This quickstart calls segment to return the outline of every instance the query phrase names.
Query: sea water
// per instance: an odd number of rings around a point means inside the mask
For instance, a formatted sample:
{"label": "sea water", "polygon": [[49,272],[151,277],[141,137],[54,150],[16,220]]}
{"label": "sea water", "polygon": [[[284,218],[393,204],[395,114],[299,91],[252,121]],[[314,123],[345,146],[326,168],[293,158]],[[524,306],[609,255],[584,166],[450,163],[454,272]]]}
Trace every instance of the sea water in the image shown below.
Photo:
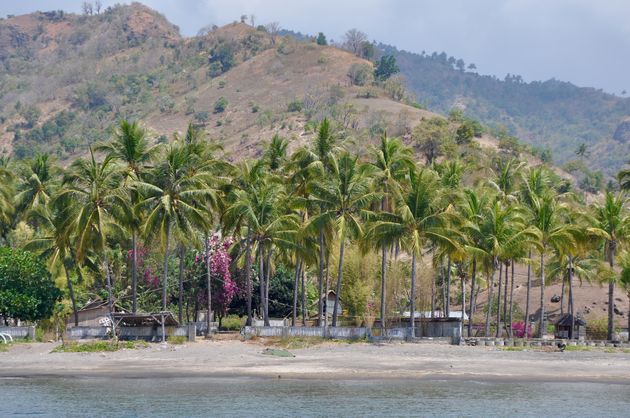
{"label": "sea water", "polygon": [[238,378],[164,378],[148,379],[76,378],[0,378],[0,417],[26,416],[49,417],[205,417],[212,416],[265,417],[348,417],[417,416],[519,416],[583,417],[630,416],[630,385],[623,384],[441,380],[305,380]]}

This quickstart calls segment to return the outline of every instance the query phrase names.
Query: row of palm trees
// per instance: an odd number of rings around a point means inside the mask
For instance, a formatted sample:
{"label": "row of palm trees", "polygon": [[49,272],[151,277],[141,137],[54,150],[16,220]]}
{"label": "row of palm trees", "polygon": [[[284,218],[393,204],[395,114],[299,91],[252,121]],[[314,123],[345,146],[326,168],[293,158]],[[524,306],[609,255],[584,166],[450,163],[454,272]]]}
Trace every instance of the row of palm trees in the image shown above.
{"label": "row of palm trees", "polygon": [[[535,273],[540,281],[539,335],[544,334],[545,287],[552,279],[560,279],[569,289],[568,311],[575,317],[572,295],[574,280],[602,280],[609,284],[608,337],[612,339],[615,284],[627,275],[615,273],[615,259],[620,252],[625,261],[630,222],[626,194],[609,192],[589,206],[582,197],[556,187],[556,176],[544,166],[530,167],[512,157],[500,156],[473,169],[484,174],[472,177],[472,167],[455,158],[425,166],[416,161],[413,150],[399,139],[382,136],[380,143],[359,155],[350,151],[334,127],[326,119],[321,122],[311,143],[289,151],[289,143],[276,134],[266,146],[260,159],[230,163],[222,150],[193,126],[167,144],[152,146],[146,131],[136,122],[121,121],[111,141],[94,147],[87,158],[76,159],[66,170],[55,165],[46,154],[24,162],[0,161],[0,220],[3,238],[9,242],[11,233],[22,220],[32,226],[36,234],[24,246],[45,256],[53,273],[64,273],[76,323],[78,318],[71,276],[90,270],[104,278],[111,310],[113,300],[110,249],[117,245],[131,249],[132,311],[138,310],[138,246],[141,241],[163,252],[162,311],[168,309],[169,259],[177,254],[181,261],[190,249],[205,250],[208,312],[212,312],[208,236],[216,231],[234,237],[235,267],[244,273],[248,325],[253,320],[253,284],[257,277],[260,294],[259,315],[269,324],[269,287],[275,266],[280,262],[295,267],[293,322],[298,320],[297,305],[306,298],[298,292],[299,281],[306,271],[316,273],[319,296],[326,294],[331,270],[336,297],[331,326],[338,326],[339,295],[343,286],[344,255],[348,246],[359,246],[364,254],[380,254],[380,315],[383,328],[387,317],[386,288],[392,258],[410,259],[409,318],[416,318],[417,269],[428,261],[439,272],[444,296],[443,308],[448,315],[453,276],[460,278],[462,311],[467,310],[471,318],[468,325],[470,334],[480,292],[486,292],[485,335],[491,335],[491,314],[495,314],[496,335],[511,334],[515,263],[528,265],[525,328],[529,328],[531,291]],[[324,298],[318,297],[317,323],[325,325]],[[620,185],[630,187],[630,172],[620,172]],[[182,321],[182,277],[179,273],[179,317]],[[436,307],[437,279],[432,286],[432,314]],[[411,335],[415,335],[415,320],[410,321]],[[330,266],[331,256],[338,266]]]}

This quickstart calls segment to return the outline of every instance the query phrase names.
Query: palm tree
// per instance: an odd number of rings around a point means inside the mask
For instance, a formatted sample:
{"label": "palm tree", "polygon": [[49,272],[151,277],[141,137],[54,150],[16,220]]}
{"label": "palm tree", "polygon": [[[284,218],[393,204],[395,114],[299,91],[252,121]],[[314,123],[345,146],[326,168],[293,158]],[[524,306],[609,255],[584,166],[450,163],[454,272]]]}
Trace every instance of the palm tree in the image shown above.
{"label": "palm tree", "polygon": [[47,260],[49,270],[53,273],[63,268],[66,278],[66,283],[72,307],[75,326],[79,324],[78,311],[71,278],[70,271],[76,267],[76,259],[73,250],[74,231],[72,229],[73,224],[69,220],[73,219],[73,214],[77,209],[74,202],[64,199],[51,211],[48,206],[38,206],[31,210],[31,216],[45,233],[25,243],[24,250],[38,252],[41,257]]}
{"label": "palm tree", "polygon": [[[62,188],[53,199],[52,205],[59,210],[64,207],[63,216],[67,216],[62,229],[69,228],[75,238],[74,243],[75,256],[78,263],[85,263],[88,253],[92,252],[102,260],[108,293],[108,302],[110,313],[113,312],[113,299],[110,267],[107,253],[108,239],[114,235],[122,235],[122,228],[116,221],[122,213],[130,211],[126,196],[119,187],[122,179],[122,173],[111,158],[107,157],[101,162],[97,162],[92,151],[89,159],[81,159],[75,160],[64,177]],[[66,213],[67,208],[72,208]]]}
{"label": "palm tree", "polygon": [[51,158],[48,154],[38,154],[31,160],[26,160],[21,166],[19,172],[19,181],[17,193],[15,200],[16,209],[19,216],[15,217],[14,225],[19,219],[28,218],[30,212],[48,204],[52,195],[54,194],[57,184],[57,177],[58,171]]}
{"label": "palm tree", "polygon": [[13,165],[9,159],[3,156],[4,157],[0,157],[0,235],[6,243],[6,241],[8,232],[13,224],[15,209],[14,202],[15,191],[14,186],[14,180]]}
{"label": "palm tree", "polygon": [[335,302],[334,306],[332,326],[336,327],[337,321],[340,291],[341,291],[343,262],[346,240],[359,237],[363,233],[362,222],[362,216],[366,214],[365,209],[381,195],[370,190],[370,176],[371,166],[360,164],[357,158],[344,151],[338,158],[331,158],[331,178],[327,181],[313,185],[312,193],[313,201],[321,207],[322,211],[311,219],[311,224],[322,232],[326,225],[334,225],[335,232],[339,243],[339,254]]}
{"label": "palm tree", "polygon": [[[150,146],[146,131],[135,120],[132,124],[127,120],[121,120],[114,134],[112,141],[99,144],[94,148],[98,151],[103,152],[111,158],[125,165],[123,185],[128,189],[131,206],[136,208],[141,198],[135,188],[131,187],[135,181],[141,180],[142,173],[155,157],[160,148]],[[141,215],[138,211],[132,210],[129,218],[120,220],[122,224],[130,230],[132,237],[132,312],[137,313],[137,272],[138,234],[142,222]]]}
{"label": "palm tree", "polygon": [[484,262],[484,267],[490,278],[488,285],[488,297],[485,330],[485,335],[488,336],[490,332],[490,316],[492,308],[494,280],[497,268],[501,266],[500,261],[508,259],[516,247],[520,246],[525,241],[530,241],[537,238],[537,232],[532,227],[527,227],[522,209],[518,205],[504,203],[497,200],[483,211],[482,222],[478,225],[471,223],[466,225],[467,233],[473,236],[479,243],[479,247],[473,247],[469,249],[475,256]]}
{"label": "palm tree", "polygon": [[[293,155],[293,162],[298,164],[303,170],[308,171],[311,178],[317,178],[318,183],[324,180],[331,175],[332,167],[331,163],[333,156],[341,151],[337,144],[337,138],[328,119],[325,118],[318,127],[316,136],[310,148],[301,148]],[[326,236],[332,226],[321,223],[318,230],[319,262],[318,271],[319,289],[318,312],[318,325],[322,327],[324,318],[323,319],[324,277],[324,271],[328,269],[327,262]],[[325,211],[323,207],[316,208],[321,212]]]}
{"label": "palm tree", "polygon": [[195,159],[186,144],[173,144],[168,147],[164,160],[153,169],[146,173],[146,181],[140,180],[135,182],[135,186],[143,197],[136,209],[146,211],[147,215],[141,230],[145,237],[158,237],[164,252],[164,270],[163,277],[162,310],[167,311],[168,265],[171,239],[174,235],[176,242],[197,242],[199,231],[207,231],[209,227],[209,205],[216,205],[216,190],[210,186],[211,180],[211,173],[206,165],[196,165],[200,162]]}
{"label": "palm tree", "polygon": [[469,303],[469,312],[468,335],[472,336],[473,315],[476,309],[476,296],[475,289],[477,289],[477,265],[480,260],[478,255],[482,248],[482,237],[479,232],[483,221],[484,213],[489,205],[490,201],[488,194],[481,189],[466,189],[463,194],[463,198],[458,208],[459,217],[460,221],[473,227],[465,229],[464,240],[464,246],[465,250],[468,254],[468,258],[472,260],[471,266],[472,270],[471,275],[471,293]]}
{"label": "palm tree", "polygon": [[439,193],[440,185],[437,173],[429,169],[410,169],[408,187],[395,191],[395,213],[385,213],[381,215],[383,219],[375,223],[369,230],[367,234],[367,240],[372,239],[380,245],[390,245],[395,242],[400,242],[401,248],[411,254],[410,330],[410,337],[415,338],[415,308],[416,266],[418,257],[422,257],[422,251],[429,242],[455,248],[460,247],[456,240],[457,232],[448,228],[448,221],[449,214],[440,211]]}
{"label": "palm tree", "polygon": [[[621,270],[620,279],[620,283],[626,292],[630,302],[630,253],[626,250],[621,254],[620,261]],[[628,316],[628,329],[630,333],[630,313]],[[630,312],[630,304],[629,306],[629,314]]]}
{"label": "palm tree", "polygon": [[538,333],[541,338],[545,332],[544,325],[545,313],[544,306],[545,300],[544,296],[545,286],[545,255],[548,250],[553,249],[564,252],[574,246],[576,229],[575,226],[565,223],[567,207],[558,203],[556,196],[550,193],[546,193],[541,196],[532,196],[531,209],[531,223],[537,230],[539,234],[539,241],[541,292],[539,326]]}
{"label": "palm tree", "polygon": [[277,134],[272,137],[272,138],[266,149],[264,154],[264,158],[270,170],[274,172],[278,170],[286,163],[288,142]]}
{"label": "palm tree", "polygon": [[614,321],[614,293],[615,283],[617,275],[614,272],[615,256],[619,246],[627,242],[630,229],[630,216],[627,209],[628,199],[622,193],[614,194],[608,190],[605,194],[603,203],[594,205],[595,223],[594,227],[603,232],[604,242],[604,254],[611,271],[611,276],[608,280],[609,287],[608,294],[608,339],[612,341],[613,335]]}
{"label": "palm tree", "polygon": [[[393,190],[399,187],[399,182],[403,180],[409,169],[413,167],[413,154],[410,148],[404,146],[401,140],[397,138],[388,138],[385,132],[381,137],[380,147],[372,149],[373,161],[371,164],[375,167],[374,174],[374,178],[377,190],[383,193],[380,209],[382,211],[391,211]],[[387,265],[387,247],[384,243],[381,247],[381,283],[380,310],[381,328],[385,328],[386,312],[385,300]]]}

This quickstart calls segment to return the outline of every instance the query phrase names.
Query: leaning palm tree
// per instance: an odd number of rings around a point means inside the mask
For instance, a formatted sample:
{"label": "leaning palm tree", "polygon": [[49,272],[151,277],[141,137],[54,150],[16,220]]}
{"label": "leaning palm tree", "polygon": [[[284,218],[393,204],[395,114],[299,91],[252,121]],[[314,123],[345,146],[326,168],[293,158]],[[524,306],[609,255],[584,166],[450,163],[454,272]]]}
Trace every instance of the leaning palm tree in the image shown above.
{"label": "leaning palm tree", "polygon": [[[399,182],[403,180],[409,169],[413,167],[413,154],[410,148],[406,147],[399,138],[388,138],[385,132],[381,137],[380,147],[376,147],[372,150],[373,158],[371,164],[375,167],[374,172],[374,180],[376,184],[376,189],[383,194],[380,207],[380,211],[391,211],[393,204],[392,198],[395,190],[400,187]],[[380,248],[381,252],[381,283],[380,306],[380,322],[381,328],[385,328],[386,312],[386,294],[387,257],[388,249],[387,245],[383,244]]]}
{"label": "leaning palm tree", "polygon": [[[127,187],[131,206],[135,208],[141,199],[136,189],[132,187],[135,181],[140,180],[144,171],[157,154],[159,148],[155,146],[150,146],[147,133],[136,121],[132,123],[126,120],[121,120],[111,141],[97,145],[95,149],[104,153],[114,160],[124,164],[123,173],[124,177],[122,185]],[[129,217],[125,219],[120,219],[121,223],[130,230],[132,237],[132,313],[137,312],[137,255],[138,235],[142,220],[139,211],[133,210],[128,213]]]}
{"label": "leaning palm tree", "polygon": [[51,203],[56,210],[64,208],[77,208],[67,213],[63,212],[66,217],[63,228],[69,228],[75,238],[73,243],[76,259],[79,264],[86,262],[88,253],[92,252],[102,260],[102,264],[108,290],[108,303],[110,312],[113,312],[113,301],[111,275],[109,260],[107,254],[108,240],[114,236],[122,236],[122,227],[116,221],[120,213],[130,212],[126,194],[120,190],[122,175],[119,167],[115,165],[112,158],[107,157],[101,162],[97,162],[92,151],[89,159],[76,159],[64,176],[63,186],[53,199]]}
{"label": "leaning palm tree", "polygon": [[42,258],[47,260],[48,268],[52,273],[61,270],[65,273],[68,292],[72,307],[75,326],[79,325],[78,311],[70,272],[76,267],[76,260],[73,248],[74,232],[70,220],[74,219],[77,208],[74,203],[67,198],[58,203],[52,211],[48,206],[37,206],[31,210],[30,216],[37,224],[43,233],[29,241],[25,245],[23,249],[39,253]]}
{"label": "leaning palm tree", "polygon": [[311,225],[321,232],[328,225],[334,225],[334,230],[339,243],[339,253],[335,301],[332,319],[332,326],[337,327],[338,308],[342,282],[342,276],[345,246],[348,240],[359,237],[363,233],[362,222],[362,216],[366,214],[366,210],[371,203],[380,198],[380,194],[370,190],[371,180],[369,176],[372,167],[366,165],[362,165],[358,162],[358,158],[353,156],[347,152],[343,152],[338,158],[334,157],[330,160],[331,170],[331,178],[321,183],[313,184],[312,193],[313,202],[321,208],[321,212],[314,216],[311,221]]}
{"label": "leaning palm tree", "polygon": [[429,169],[411,169],[409,173],[408,186],[401,190],[395,192],[395,198],[394,213],[384,213],[381,220],[372,225],[367,234],[367,240],[373,240],[379,244],[390,245],[395,242],[399,242],[402,249],[411,254],[411,273],[410,312],[410,337],[415,338],[415,307],[416,269],[417,259],[422,256],[422,250],[427,246],[429,242],[453,248],[460,248],[456,238],[458,234],[455,230],[449,228],[448,218],[453,215],[440,210],[439,191],[440,185],[437,173]]}
{"label": "leaning palm tree", "polygon": [[630,232],[630,215],[627,208],[628,200],[622,193],[614,194],[608,190],[604,197],[604,202],[594,205],[594,218],[595,222],[594,227],[603,232],[604,242],[604,252],[605,258],[610,266],[611,274],[608,281],[609,286],[608,293],[608,333],[607,337],[610,341],[613,337],[614,319],[614,291],[616,278],[616,274],[613,270],[615,266],[615,256],[620,246],[628,243],[628,235]]}
{"label": "leaning palm tree", "polygon": [[168,267],[168,261],[170,253],[170,244],[174,237],[177,242],[196,242],[200,231],[208,231],[209,225],[208,202],[214,204],[216,200],[216,190],[210,186],[211,174],[204,165],[191,167],[191,162],[195,162],[188,148],[182,144],[171,144],[168,149],[163,161],[146,174],[146,180],[136,181],[135,186],[143,197],[135,209],[146,211],[147,215],[141,230],[144,236],[148,238],[156,237],[164,250],[164,264],[162,298],[162,310],[167,311]]}

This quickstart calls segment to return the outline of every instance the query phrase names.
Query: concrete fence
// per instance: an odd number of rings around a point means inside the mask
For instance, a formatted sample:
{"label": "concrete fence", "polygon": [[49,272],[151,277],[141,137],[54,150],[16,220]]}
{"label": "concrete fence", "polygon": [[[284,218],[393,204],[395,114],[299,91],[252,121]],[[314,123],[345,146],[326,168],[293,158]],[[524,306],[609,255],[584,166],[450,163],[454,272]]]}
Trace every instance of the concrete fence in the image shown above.
{"label": "concrete fence", "polygon": [[240,333],[247,336],[270,337],[313,337],[339,339],[362,339],[370,337],[370,333],[369,328],[361,327],[337,327],[333,328],[317,327],[284,327],[280,326],[260,327],[244,327]]}
{"label": "concrete fence", "polygon": [[0,326],[0,333],[10,335],[14,339],[28,339],[35,340],[35,326],[20,326],[16,327],[16,326],[12,327]]}
{"label": "concrete fence", "polygon": [[[118,338],[122,340],[135,340],[158,341],[162,340],[162,331],[161,327],[156,327],[142,326],[140,327],[121,327],[117,328]],[[73,327],[66,330],[66,338],[71,340],[88,339],[103,339],[112,337],[112,331],[111,327]],[[196,333],[196,327],[195,322],[184,326],[169,326],[165,327],[166,338],[177,336],[186,337],[188,341],[195,341]]]}

